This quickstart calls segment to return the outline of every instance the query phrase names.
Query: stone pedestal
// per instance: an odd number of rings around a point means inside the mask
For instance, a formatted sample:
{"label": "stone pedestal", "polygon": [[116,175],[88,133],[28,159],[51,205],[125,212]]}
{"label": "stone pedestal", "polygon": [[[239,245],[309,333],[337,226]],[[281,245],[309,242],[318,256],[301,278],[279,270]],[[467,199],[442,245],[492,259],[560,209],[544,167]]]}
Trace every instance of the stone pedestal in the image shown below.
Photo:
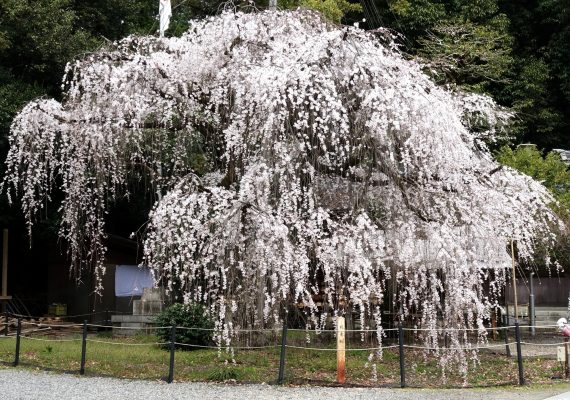
{"label": "stone pedestal", "polygon": [[144,333],[149,334],[154,332],[150,328],[154,326],[154,318],[164,309],[164,293],[162,289],[152,288],[144,288],[141,300],[133,300],[133,315],[113,315],[111,319],[113,327],[113,335],[118,335],[125,336],[134,335],[138,333]]}

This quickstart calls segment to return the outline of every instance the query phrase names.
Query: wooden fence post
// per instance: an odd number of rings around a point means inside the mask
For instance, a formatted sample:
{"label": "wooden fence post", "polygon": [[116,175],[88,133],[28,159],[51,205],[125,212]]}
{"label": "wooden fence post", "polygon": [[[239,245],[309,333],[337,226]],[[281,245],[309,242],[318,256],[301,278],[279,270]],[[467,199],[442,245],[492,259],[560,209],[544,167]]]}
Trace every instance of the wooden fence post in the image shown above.
{"label": "wooden fence post", "polygon": [[344,384],[346,380],[346,363],[345,350],[346,346],[345,327],[345,317],[338,317],[337,320],[337,383]]}

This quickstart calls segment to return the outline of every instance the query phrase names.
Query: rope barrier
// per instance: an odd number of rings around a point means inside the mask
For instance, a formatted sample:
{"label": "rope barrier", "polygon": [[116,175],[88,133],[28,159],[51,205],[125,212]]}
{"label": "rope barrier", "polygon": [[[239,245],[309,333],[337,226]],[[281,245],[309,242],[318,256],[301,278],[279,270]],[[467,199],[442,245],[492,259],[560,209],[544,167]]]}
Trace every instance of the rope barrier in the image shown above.
{"label": "rope barrier", "polygon": [[[99,324],[88,324],[86,326],[94,328],[118,329],[147,331],[149,330],[170,329],[172,326],[156,326],[134,327],[127,327]],[[30,325],[40,327],[46,327],[62,329],[65,328],[80,328],[84,325],[78,323],[66,324],[53,324],[41,322],[34,322],[22,320],[21,325]],[[248,329],[232,330],[233,334],[258,332],[265,333],[274,333],[280,331],[280,328],[274,328],[272,329]],[[336,330],[312,330],[292,328],[287,331],[294,332],[301,332],[309,334],[318,334],[326,332],[331,332],[335,334]],[[189,330],[218,332],[222,331],[215,328],[183,327],[177,326],[176,330]],[[478,329],[472,328],[436,328],[435,331],[441,332],[452,331],[479,331]],[[557,328],[557,325],[542,325],[538,326],[524,325],[519,328],[529,328],[533,327],[539,329],[548,329]],[[432,332],[433,330],[428,328],[402,328],[404,332],[409,331],[414,332],[418,331],[427,332]],[[369,333],[376,334],[377,330],[369,330],[356,329],[352,330],[345,330],[345,332],[350,332]],[[514,329],[514,326],[505,326],[507,327],[488,328],[486,331]],[[396,331],[397,329],[389,328],[391,329],[384,329],[380,332]]]}
{"label": "rope barrier", "polygon": [[115,310],[104,310],[104,311],[82,314],[71,315],[57,316],[36,316],[28,315],[13,313],[8,313],[9,316],[15,318],[39,319],[55,318],[62,319],[66,319],[83,317],[90,316],[99,315],[109,313],[109,315],[130,315],[132,312],[127,312]]}
{"label": "rope barrier", "polygon": [[565,344],[565,342],[555,343],[533,343],[521,341],[521,345],[538,346],[564,346]]}
{"label": "rope barrier", "polygon": [[[335,348],[319,348],[303,346],[286,345],[285,347],[287,348],[307,350],[316,351],[335,351],[336,353],[337,349]],[[367,348],[346,348],[345,351],[365,351],[382,350],[400,347],[397,345],[390,345],[392,346],[387,346]]]}
{"label": "rope barrier", "polygon": [[[469,347],[438,347],[424,346],[405,344],[404,348],[439,351],[439,350],[450,351],[477,350],[505,347],[504,343],[499,344],[492,344]],[[280,345],[252,346],[214,346],[198,345],[175,342],[175,345],[186,347],[217,349],[228,347],[238,350],[248,350],[257,349],[276,348]],[[87,342],[116,345],[137,346],[151,346],[155,345],[160,346],[169,345],[170,342],[129,343],[125,342],[114,342],[87,338]],[[81,338],[65,339],[47,339],[21,335],[21,338],[37,341],[50,342],[72,342],[81,341]],[[387,346],[360,348],[347,348],[346,351],[370,351],[390,349],[400,347],[397,345],[385,345]],[[287,348],[316,351],[337,351],[337,348],[321,348],[305,346],[286,345]],[[534,346],[563,346],[566,342],[550,343],[534,343],[521,341],[521,345]],[[0,338],[10,339],[16,336],[0,336]],[[512,346],[515,342],[509,344]]]}
{"label": "rope barrier", "polygon": [[216,349],[231,348],[237,350],[262,349],[271,348],[276,348],[280,347],[279,345],[257,346],[214,346],[198,345],[175,342],[173,343],[176,345],[186,347],[192,347],[201,348]]}
{"label": "rope barrier", "polygon": [[[309,333],[316,333],[316,334],[324,332],[336,332],[336,329],[306,329],[292,328],[288,328],[288,331],[302,332]],[[343,331],[348,332],[352,332],[373,333],[377,333],[377,329],[346,329]],[[381,332],[396,331],[399,329],[397,328],[388,328],[384,329],[381,329]]]}
{"label": "rope barrier", "polygon": [[49,339],[37,338],[21,335],[21,338],[35,341],[52,342],[68,342],[79,341],[83,340],[81,338],[71,339]]}
{"label": "rope barrier", "polygon": [[75,328],[82,327],[82,324],[47,324],[39,322],[33,322],[21,321],[22,326],[23,325],[30,325],[39,327],[54,328]]}
{"label": "rope barrier", "polygon": [[106,341],[94,339],[86,339],[87,342],[116,345],[135,346],[144,346],[159,345],[161,345],[159,346],[171,344],[168,342],[160,342],[140,343],[136,343],[118,342]]}
{"label": "rope barrier", "polygon": [[[270,329],[244,329],[234,330],[230,331],[233,333],[248,332],[278,332],[282,329],[280,328],[274,328]],[[216,331],[220,332],[223,331],[215,328],[207,328],[189,327],[177,326],[176,329],[179,330],[188,330],[209,331]],[[165,328],[171,328],[169,327],[162,327]],[[289,329],[290,331],[294,329]]]}
{"label": "rope barrier", "polygon": [[[448,332],[462,331],[471,332],[487,332],[492,331],[511,330],[515,329],[515,325],[509,326],[474,328],[435,328],[403,327],[403,332]],[[143,330],[147,330],[170,329],[170,326],[166,326],[126,327],[102,324],[88,323],[88,327],[112,329]],[[40,327],[69,328],[75,328],[83,326],[79,323],[65,324],[52,324],[39,321],[27,321],[23,318],[21,322],[24,325],[34,325]],[[296,332],[303,332],[309,334],[318,334],[328,332],[336,333],[336,329],[310,329],[290,328],[289,331]],[[282,328],[270,328],[268,329],[243,329],[231,331],[235,334],[250,332],[278,332]],[[184,327],[177,327],[177,330],[216,331],[220,332],[221,330],[214,328]],[[557,325],[520,325],[519,328],[524,328],[547,329],[557,328]],[[346,329],[345,332],[364,333],[377,333],[377,329]],[[59,317],[57,318],[71,318],[101,314],[107,311],[87,314],[80,314],[71,316]],[[11,316],[16,317],[32,319],[42,319],[46,317],[35,317],[18,314],[10,314]],[[397,331],[399,328],[386,328],[379,331],[386,332]],[[115,313],[113,310],[108,313]]]}
{"label": "rope barrier", "polygon": [[[109,325],[91,324],[86,324],[87,327],[105,328],[133,330],[152,330],[165,329],[169,329],[172,327],[170,326],[162,326],[154,327],[156,326],[136,327],[126,327]],[[81,324],[77,326],[82,326]]]}

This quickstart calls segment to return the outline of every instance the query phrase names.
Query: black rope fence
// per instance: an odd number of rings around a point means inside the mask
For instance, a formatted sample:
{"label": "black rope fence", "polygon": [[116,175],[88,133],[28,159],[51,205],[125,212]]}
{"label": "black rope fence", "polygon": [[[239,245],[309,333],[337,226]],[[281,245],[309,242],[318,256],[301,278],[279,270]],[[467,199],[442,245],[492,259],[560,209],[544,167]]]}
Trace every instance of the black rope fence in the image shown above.
{"label": "black rope fence", "polygon": [[[177,341],[176,333],[189,330],[219,332],[214,329],[197,327],[149,326],[143,328],[114,326],[109,324],[88,323],[87,319],[80,323],[53,324],[34,320],[40,318],[10,314],[17,319],[16,330],[9,333],[7,317],[4,335],[0,337],[0,341],[13,341],[14,349],[12,365],[19,366],[22,348],[28,341],[45,342],[47,346],[69,342],[78,344],[79,375],[83,375],[87,372],[91,346],[126,346],[134,349],[157,346],[168,350],[168,372],[165,379],[169,383],[175,381],[176,349],[228,349],[250,351],[248,350],[274,349],[279,352],[279,367],[276,382],[281,385],[285,382],[286,359],[287,349],[299,351],[320,352],[337,352],[337,347],[321,347],[314,345],[317,341],[308,337],[314,335],[326,336],[323,342],[330,344],[337,331],[332,329],[308,330],[283,327],[272,329],[250,329],[236,330],[229,333],[232,338],[226,345],[210,345],[186,343]],[[371,338],[377,334],[376,329],[346,329],[345,333],[360,338],[360,345],[346,348],[346,353],[365,352],[375,353],[387,350],[397,350],[399,361],[399,387],[407,387],[406,376],[407,368],[406,359],[408,351],[438,352],[455,351],[471,351],[504,349],[507,357],[511,356],[510,346],[514,345],[516,349],[518,385],[525,385],[524,364],[522,350],[524,346],[564,346],[568,348],[568,341],[556,332],[557,325],[541,325],[533,326],[516,324],[512,326],[456,329],[436,328],[440,332],[458,332],[475,338],[492,333],[502,332],[505,340],[501,343],[479,340],[471,344],[466,341],[461,345],[444,341],[441,346],[418,344],[419,340],[411,341],[407,337],[433,331],[429,329],[399,326],[395,328],[379,330],[383,336],[391,335],[390,340],[386,339],[384,343],[375,343],[374,339],[366,340],[366,334]],[[96,336],[91,333],[101,331],[114,330],[119,333],[123,330],[135,331],[140,330],[147,334],[147,339],[141,343]],[[554,342],[538,343],[523,339],[523,329],[548,330]],[[170,330],[169,340],[148,341],[148,332],[154,332],[158,330]],[[62,331],[63,337],[51,337],[47,334]],[[514,331],[514,342],[509,342],[508,331]],[[263,340],[256,336],[263,335]],[[303,343],[303,335],[307,336]]]}

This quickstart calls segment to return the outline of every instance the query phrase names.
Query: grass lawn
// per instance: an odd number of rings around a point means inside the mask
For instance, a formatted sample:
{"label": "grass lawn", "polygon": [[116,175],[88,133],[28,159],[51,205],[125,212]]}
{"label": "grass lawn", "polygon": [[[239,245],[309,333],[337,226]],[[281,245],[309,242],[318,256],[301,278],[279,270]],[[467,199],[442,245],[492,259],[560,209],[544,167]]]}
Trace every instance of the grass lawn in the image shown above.
{"label": "grass lawn", "polygon": [[[139,336],[128,338],[112,338],[108,334],[89,334],[90,340],[87,344],[86,375],[108,376],[139,379],[164,379],[168,373],[169,352],[154,344],[156,338],[152,336]],[[233,380],[243,382],[264,382],[271,383],[277,380],[279,361],[279,347],[269,349],[235,350],[235,364],[224,350],[220,354],[217,349],[204,349],[189,351],[177,350],[175,356],[175,381],[216,381]],[[81,337],[76,334],[57,338],[61,341],[41,341],[23,337],[21,341],[20,367],[77,373],[80,367],[81,349]],[[336,377],[336,353],[332,351],[322,351],[286,348],[286,381],[290,384],[334,384]],[[398,348],[383,351],[383,359],[376,362],[377,381],[373,379],[373,369],[368,361],[369,351],[347,351],[347,384],[370,386],[400,386]],[[444,378],[435,357],[418,350],[406,349],[406,383],[413,387],[460,387],[465,385],[464,380],[453,366]],[[470,362],[467,386],[482,387],[506,385],[515,385],[518,381],[516,357],[508,358],[503,355],[488,353],[480,353],[477,362]],[[549,384],[566,381],[562,380],[563,371],[561,363],[553,359],[539,358],[524,358],[525,380],[532,384]],[[0,367],[9,368],[14,358],[15,338],[0,338]]]}

